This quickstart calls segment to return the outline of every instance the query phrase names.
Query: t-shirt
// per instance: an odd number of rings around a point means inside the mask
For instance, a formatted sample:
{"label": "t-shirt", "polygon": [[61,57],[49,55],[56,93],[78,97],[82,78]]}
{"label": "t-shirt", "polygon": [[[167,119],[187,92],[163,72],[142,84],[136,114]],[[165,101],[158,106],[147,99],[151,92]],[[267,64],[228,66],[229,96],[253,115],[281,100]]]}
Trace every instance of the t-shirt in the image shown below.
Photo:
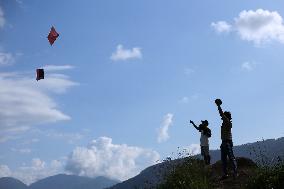
{"label": "t-shirt", "polygon": [[232,122],[226,119],[224,119],[221,127],[221,139],[224,140],[232,140],[232,131],[231,133],[232,126]]}
{"label": "t-shirt", "polygon": [[208,138],[209,138],[206,134],[205,136],[205,131],[204,130],[200,130],[201,134],[200,139],[200,145],[203,146],[209,146],[209,142]]}

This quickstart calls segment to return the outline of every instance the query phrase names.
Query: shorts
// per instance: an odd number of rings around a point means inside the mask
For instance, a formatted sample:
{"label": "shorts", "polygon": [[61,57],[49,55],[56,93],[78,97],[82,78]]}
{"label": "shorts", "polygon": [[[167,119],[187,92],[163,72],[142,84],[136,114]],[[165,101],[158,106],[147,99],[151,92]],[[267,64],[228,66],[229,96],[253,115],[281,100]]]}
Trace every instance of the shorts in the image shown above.
{"label": "shorts", "polygon": [[209,154],[209,146],[201,146],[201,155],[204,156],[208,156]]}

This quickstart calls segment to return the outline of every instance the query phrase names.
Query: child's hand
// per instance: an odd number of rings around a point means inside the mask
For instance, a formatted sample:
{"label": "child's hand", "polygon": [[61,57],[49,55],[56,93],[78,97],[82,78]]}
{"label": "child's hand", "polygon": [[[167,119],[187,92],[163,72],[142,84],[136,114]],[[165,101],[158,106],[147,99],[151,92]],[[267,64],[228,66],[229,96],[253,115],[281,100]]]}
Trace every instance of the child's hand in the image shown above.
{"label": "child's hand", "polygon": [[191,119],[190,122],[191,124],[195,124],[194,123]]}

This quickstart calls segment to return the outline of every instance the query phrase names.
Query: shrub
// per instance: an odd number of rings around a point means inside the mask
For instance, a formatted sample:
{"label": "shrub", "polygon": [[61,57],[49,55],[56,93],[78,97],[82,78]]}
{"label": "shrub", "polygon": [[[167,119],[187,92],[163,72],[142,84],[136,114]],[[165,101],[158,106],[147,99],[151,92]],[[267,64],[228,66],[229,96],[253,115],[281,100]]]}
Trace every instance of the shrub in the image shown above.
{"label": "shrub", "polygon": [[191,158],[193,157],[186,157],[174,166],[172,168],[169,172],[165,179],[165,182],[161,184],[158,188],[161,189],[170,189],[168,188],[175,189],[208,189],[210,188],[209,177],[209,170],[202,160]]}
{"label": "shrub", "polygon": [[284,187],[284,161],[281,160],[279,156],[278,159],[278,164],[271,166],[267,166],[265,165],[259,168],[256,173],[249,181],[247,187],[249,189],[283,189]]}

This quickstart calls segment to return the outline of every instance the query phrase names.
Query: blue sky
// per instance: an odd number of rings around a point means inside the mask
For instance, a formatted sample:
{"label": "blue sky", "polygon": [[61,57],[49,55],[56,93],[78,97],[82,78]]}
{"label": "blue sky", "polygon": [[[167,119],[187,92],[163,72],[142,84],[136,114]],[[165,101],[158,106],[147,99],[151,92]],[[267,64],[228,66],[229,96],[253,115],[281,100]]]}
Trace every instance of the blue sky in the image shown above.
{"label": "blue sky", "polygon": [[[63,172],[94,177],[98,174],[122,180],[133,176],[147,166],[176,152],[178,147],[191,149],[194,154],[198,149],[200,135],[189,124],[190,118],[198,123],[202,119],[207,119],[213,135],[210,139],[210,148],[217,149],[220,144],[220,119],[214,102],[214,98],[222,98],[223,108],[232,112],[233,122],[233,138],[235,145],[268,138],[278,138],[284,135],[283,99],[284,43],[284,3],[280,1],[240,1],[236,2],[216,1],[140,1],[127,0],[115,1],[99,0],[72,1],[0,0],[0,105],[4,108],[0,111],[1,135],[0,176],[14,176],[28,183],[43,177]],[[46,37],[53,24],[60,35],[54,45],[50,47]],[[46,68],[46,79],[36,82],[35,77],[35,68]],[[123,173],[118,171],[124,169]]]}

